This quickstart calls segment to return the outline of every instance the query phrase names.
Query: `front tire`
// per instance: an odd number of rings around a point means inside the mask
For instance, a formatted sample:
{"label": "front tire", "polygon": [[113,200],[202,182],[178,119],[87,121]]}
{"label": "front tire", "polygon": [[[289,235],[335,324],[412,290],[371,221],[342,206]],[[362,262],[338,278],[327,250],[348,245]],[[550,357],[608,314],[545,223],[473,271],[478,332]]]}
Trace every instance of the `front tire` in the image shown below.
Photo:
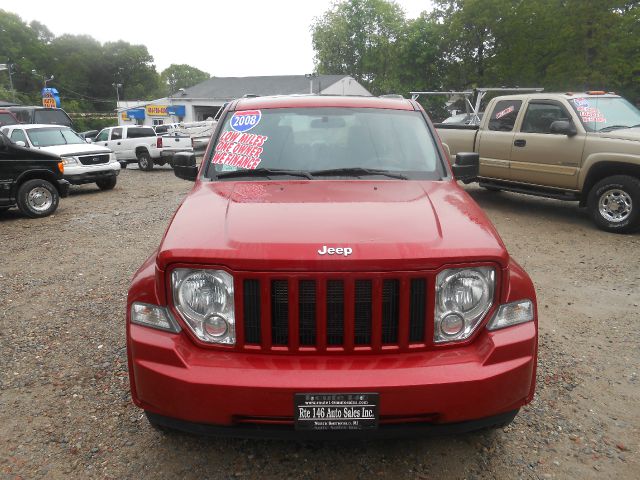
{"label": "front tire", "polygon": [[17,202],[20,212],[28,217],[35,218],[45,217],[52,214],[57,209],[59,202],[59,194],[56,188],[50,182],[40,179],[33,179],[25,182],[19,187],[17,197]]}
{"label": "front tire", "polygon": [[117,177],[114,176],[102,179],[96,181],[96,184],[100,190],[109,190],[113,189],[116,185],[117,181]]}
{"label": "front tire", "polygon": [[614,175],[603,179],[593,186],[588,195],[587,207],[592,218],[597,227],[608,232],[619,233],[630,233],[640,228],[640,179],[626,175]]}
{"label": "front tire", "polygon": [[147,171],[152,171],[154,164],[148,152],[142,151],[137,154],[138,164],[140,170]]}

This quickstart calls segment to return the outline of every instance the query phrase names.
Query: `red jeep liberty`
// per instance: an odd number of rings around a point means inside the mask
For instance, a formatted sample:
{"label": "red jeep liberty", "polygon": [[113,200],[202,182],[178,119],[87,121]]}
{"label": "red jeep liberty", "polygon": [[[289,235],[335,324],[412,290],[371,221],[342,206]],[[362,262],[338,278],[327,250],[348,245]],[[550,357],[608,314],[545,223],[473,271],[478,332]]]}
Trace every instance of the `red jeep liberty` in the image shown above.
{"label": "red jeep liberty", "polygon": [[451,167],[430,121],[418,103],[405,99],[327,96],[288,96],[241,99],[230,103],[221,117],[199,168],[192,154],[177,154],[174,164],[176,176],[196,181],[171,221],[158,248],[134,275],[127,300],[127,343],[132,397],[153,425],[207,434],[252,437],[339,438],[456,432],[507,424],[534,395],[537,354],[537,314],[535,292],[530,278],[510,256],[487,216],[456,183],[477,177],[478,154],[460,153]]}

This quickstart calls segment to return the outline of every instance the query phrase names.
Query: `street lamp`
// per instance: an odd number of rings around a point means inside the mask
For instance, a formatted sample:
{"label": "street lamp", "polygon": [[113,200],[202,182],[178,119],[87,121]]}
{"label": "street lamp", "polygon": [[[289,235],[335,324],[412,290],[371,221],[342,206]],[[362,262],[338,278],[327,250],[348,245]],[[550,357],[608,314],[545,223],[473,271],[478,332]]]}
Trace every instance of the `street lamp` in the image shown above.
{"label": "street lamp", "polygon": [[[53,80],[54,80],[54,75],[51,75],[47,80],[46,75],[42,75],[43,85],[44,83],[44,88],[47,88],[47,83]],[[34,69],[30,72],[34,75],[39,77],[41,75]]]}
{"label": "street lamp", "polygon": [[305,74],[305,78],[309,79],[310,83],[310,89],[309,93],[312,94],[313,94],[313,78],[317,78],[319,73],[315,72],[310,74]]}

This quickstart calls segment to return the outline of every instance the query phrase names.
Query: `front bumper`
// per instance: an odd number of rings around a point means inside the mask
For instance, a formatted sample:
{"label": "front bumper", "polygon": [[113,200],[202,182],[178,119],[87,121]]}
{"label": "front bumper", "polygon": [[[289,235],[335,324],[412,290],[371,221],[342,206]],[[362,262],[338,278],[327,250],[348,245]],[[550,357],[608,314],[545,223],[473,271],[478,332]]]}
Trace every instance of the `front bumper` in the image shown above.
{"label": "front bumper", "polygon": [[65,175],[64,178],[74,185],[79,185],[96,182],[96,181],[118,176],[120,172],[120,166],[121,165],[117,164],[119,168],[115,169],[96,171],[91,171],[83,173]]}
{"label": "front bumper", "polygon": [[[227,432],[244,436],[253,436],[248,432],[271,427],[293,434],[294,393],[311,392],[376,392],[380,394],[380,431],[399,430],[392,425],[413,425],[417,432],[426,426],[450,424],[454,431],[505,422],[506,418],[533,398],[537,353],[537,334],[535,321],[492,332],[483,330],[470,345],[410,353],[367,355],[289,355],[219,351],[196,347],[185,333],[174,334],[128,323],[128,351],[132,396],[136,405],[146,410],[157,423],[193,431],[193,425],[214,434]],[[371,431],[359,432],[370,437]],[[465,427],[454,427],[469,422]]]}
{"label": "front bumper", "polygon": [[199,435],[222,437],[232,437],[262,439],[328,440],[345,440],[357,438],[373,439],[403,437],[418,437],[464,433],[490,427],[509,424],[517,415],[518,410],[480,419],[462,422],[442,424],[424,423],[389,424],[382,425],[378,430],[354,431],[295,431],[285,425],[252,425],[220,426],[189,422],[146,412],[148,420],[156,425]]}

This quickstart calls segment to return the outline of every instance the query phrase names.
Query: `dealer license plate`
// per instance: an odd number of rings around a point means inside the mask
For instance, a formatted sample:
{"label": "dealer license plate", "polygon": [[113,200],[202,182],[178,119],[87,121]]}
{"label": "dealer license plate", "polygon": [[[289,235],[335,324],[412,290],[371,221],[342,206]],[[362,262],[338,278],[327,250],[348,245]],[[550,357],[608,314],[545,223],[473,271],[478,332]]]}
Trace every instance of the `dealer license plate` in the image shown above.
{"label": "dealer license plate", "polygon": [[378,425],[378,415],[379,393],[297,393],[294,400],[295,409],[294,416],[296,430],[357,430],[376,429]]}

